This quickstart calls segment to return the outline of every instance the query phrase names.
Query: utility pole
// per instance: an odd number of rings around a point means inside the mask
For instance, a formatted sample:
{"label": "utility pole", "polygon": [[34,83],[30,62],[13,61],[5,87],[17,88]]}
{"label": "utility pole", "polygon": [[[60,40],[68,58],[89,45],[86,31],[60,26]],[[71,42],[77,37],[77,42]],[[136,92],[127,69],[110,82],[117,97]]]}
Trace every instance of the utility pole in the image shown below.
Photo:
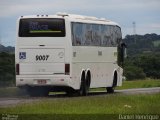
{"label": "utility pole", "polygon": [[136,35],[136,22],[131,23],[133,24],[133,35]]}
{"label": "utility pole", "polygon": [[134,41],[136,45],[136,22],[131,23],[133,24],[133,29]]}
{"label": "utility pole", "polygon": [[1,35],[0,37],[0,45],[2,45],[2,44],[1,41],[2,43],[1,39]]}

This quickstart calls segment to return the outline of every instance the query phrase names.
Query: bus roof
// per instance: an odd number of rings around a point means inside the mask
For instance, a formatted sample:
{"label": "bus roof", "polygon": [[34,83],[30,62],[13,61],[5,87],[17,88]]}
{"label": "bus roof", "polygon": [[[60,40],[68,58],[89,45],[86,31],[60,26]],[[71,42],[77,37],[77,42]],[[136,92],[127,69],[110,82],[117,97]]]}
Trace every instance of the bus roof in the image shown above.
{"label": "bus roof", "polygon": [[58,12],[57,14],[53,15],[33,15],[21,16],[20,19],[23,18],[65,18],[72,22],[77,22],[86,23],[101,24],[112,25],[119,26],[119,24],[110,20],[103,18],[99,18],[90,16],[86,16],[74,14],[70,14]]}

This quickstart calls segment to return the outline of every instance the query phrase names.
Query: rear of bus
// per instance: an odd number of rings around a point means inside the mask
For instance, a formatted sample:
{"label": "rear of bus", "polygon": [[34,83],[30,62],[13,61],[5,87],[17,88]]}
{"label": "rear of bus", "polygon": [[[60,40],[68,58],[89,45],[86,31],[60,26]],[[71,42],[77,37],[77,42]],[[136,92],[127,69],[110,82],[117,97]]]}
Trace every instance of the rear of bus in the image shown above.
{"label": "rear of bus", "polygon": [[70,81],[70,48],[71,42],[67,39],[71,37],[70,36],[66,29],[67,23],[63,17],[64,16],[42,16],[36,15],[38,16],[23,16],[19,19],[17,23],[18,25],[17,31],[16,50],[15,49],[16,55],[15,54],[16,64],[16,84],[18,87],[25,88],[29,91],[31,95],[42,94],[47,94],[48,91],[54,86],[68,86],[68,82]]}

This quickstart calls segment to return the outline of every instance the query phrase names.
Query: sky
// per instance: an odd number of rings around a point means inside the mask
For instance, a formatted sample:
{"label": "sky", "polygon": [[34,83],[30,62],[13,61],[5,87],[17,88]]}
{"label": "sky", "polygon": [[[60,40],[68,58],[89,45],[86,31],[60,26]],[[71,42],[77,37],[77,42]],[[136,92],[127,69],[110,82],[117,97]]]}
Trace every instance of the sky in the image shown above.
{"label": "sky", "polygon": [[152,33],[160,34],[160,0],[0,0],[0,44],[4,45],[5,46],[15,46],[16,34],[16,20],[17,20],[19,16],[30,15],[50,15],[55,14],[58,12],[64,12],[72,14],[77,14],[89,16],[94,16],[100,18],[105,18],[116,22],[121,26],[123,38],[128,34],[130,35],[134,34],[133,26],[133,22],[135,22],[135,26],[136,34],[145,35],[143,34]]}

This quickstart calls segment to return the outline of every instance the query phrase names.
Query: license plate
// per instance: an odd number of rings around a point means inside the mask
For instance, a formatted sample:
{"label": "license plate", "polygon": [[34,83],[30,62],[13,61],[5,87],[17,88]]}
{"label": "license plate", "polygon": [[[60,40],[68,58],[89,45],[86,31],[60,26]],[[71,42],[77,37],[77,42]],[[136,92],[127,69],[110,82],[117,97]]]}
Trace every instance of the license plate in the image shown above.
{"label": "license plate", "polygon": [[45,80],[37,80],[37,83],[40,84],[46,84],[48,82]]}

